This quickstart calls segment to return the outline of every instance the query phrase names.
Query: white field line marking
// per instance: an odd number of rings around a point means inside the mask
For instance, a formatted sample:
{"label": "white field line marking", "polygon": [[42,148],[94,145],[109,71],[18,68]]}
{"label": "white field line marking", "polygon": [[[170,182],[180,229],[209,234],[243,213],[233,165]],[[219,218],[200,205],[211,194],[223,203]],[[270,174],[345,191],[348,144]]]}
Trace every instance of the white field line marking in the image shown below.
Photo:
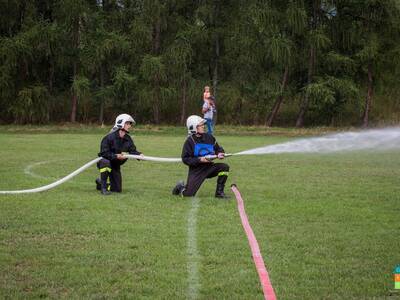
{"label": "white field line marking", "polygon": [[50,163],[55,161],[43,161],[39,162],[33,163],[29,165],[24,169],[24,173],[27,175],[31,176],[35,178],[42,179],[54,179],[54,177],[50,177],[39,175],[32,171],[33,168],[37,166]]}
{"label": "white field line marking", "polygon": [[187,299],[197,299],[198,295],[198,291],[200,287],[200,284],[198,270],[199,256],[197,246],[196,228],[197,226],[197,212],[201,203],[197,197],[192,197],[191,202],[191,207],[188,213],[187,224],[188,228],[187,235],[188,233],[187,244],[187,253],[188,259],[187,263],[188,273],[188,282]]}

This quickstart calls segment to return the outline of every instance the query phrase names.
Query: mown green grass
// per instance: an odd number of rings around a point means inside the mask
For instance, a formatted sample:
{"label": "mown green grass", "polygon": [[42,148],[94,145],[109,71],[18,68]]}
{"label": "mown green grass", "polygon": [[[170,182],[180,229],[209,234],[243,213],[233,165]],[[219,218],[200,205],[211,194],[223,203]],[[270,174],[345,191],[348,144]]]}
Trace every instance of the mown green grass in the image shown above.
{"label": "mown green grass", "polygon": [[[169,193],[177,180],[186,178],[187,168],[180,164],[128,161],[123,168],[123,193],[105,197],[93,189],[98,170],[93,167],[66,183],[48,192],[22,195],[0,195],[0,298],[53,298],[76,299],[80,298],[183,299],[188,298],[188,215],[192,205],[191,199],[174,197]],[[360,152],[329,155],[288,154],[233,157],[226,160],[232,168],[229,183],[236,182],[244,198],[248,217],[258,241],[278,299],[393,299],[400,296],[393,291],[393,268],[400,263],[400,185],[400,155],[396,152]],[[216,184],[213,178],[204,184],[198,194],[200,205],[197,215],[197,238],[199,278],[198,299],[262,299],[262,292],[246,238],[240,223],[235,200],[222,201],[212,198]],[[0,137],[0,190],[8,190],[32,188],[47,184],[73,171],[96,156],[102,136],[106,133],[97,129],[83,134],[12,132],[4,130]],[[173,134],[139,132],[135,139],[138,149],[151,156],[178,157],[185,137],[177,128]],[[222,135],[217,138],[228,153],[289,140],[291,135],[283,131],[282,135],[266,136]],[[30,173],[23,172],[30,165]]]}

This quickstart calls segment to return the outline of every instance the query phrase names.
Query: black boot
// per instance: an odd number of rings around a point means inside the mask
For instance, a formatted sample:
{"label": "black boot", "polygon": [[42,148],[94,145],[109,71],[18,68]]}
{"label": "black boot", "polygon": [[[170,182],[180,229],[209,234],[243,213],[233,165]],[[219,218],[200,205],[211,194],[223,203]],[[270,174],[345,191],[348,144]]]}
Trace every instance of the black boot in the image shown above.
{"label": "black boot", "polygon": [[[96,190],[102,191],[101,190],[102,186],[100,178],[98,178],[95,180],[96,186]],[[110,183],[107,182],[106,184],[107,188],[105,189],[110,190]]]}
{"label": "black boot", "polygon": [[[109,172],[106,171],[101,173],[101,181],[100,179],[101,187],[101,194],[106,195],[110,195],[111,193],[111,191],[109,189],[109,185],[107,181],[109,177]],[[96,182],[97,184],[97,181]]]}
{"label": "black boot", "polygon": [[104,195],[111,195],[112,194],[111,191],[110,191],[106,189],[101,189],[101,194]]}
{"label": "black boot", "polygon": [[224,191],[225,184],[227,180],[227,176],[225,175],[220,175],[222,176],[218,176],[217,183],[217,185],[215,195],[216,198],[220,198],[224,199],[231,198],[225,194]]}
{"label": "black boot", "polygon": [[96,178],[95,182],[96,184],[96,190],[99,190],[100,192],[101,188],[101,182],[100,178]]}
{"label": "black boot", "polygon": [[184,191],[185,187],[184,181],[180,180],[182,181],[179,181],[173,189],[172,192],[173,195],[182,195],[183,191]]}

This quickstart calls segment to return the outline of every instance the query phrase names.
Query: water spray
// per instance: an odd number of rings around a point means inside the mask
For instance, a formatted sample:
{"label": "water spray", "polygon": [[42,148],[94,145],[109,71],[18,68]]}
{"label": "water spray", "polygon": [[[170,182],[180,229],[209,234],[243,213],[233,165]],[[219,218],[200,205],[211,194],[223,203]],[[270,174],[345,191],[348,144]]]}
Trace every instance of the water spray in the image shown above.
{"label": "water spray", "polygon": [[[225,157],[244,155],[257,155],[268,154],[291,153],[326,153],[343,152],[367,150],[381,151],[396,150],[400,150],[400,127],[369,130],[358,132],[349,132],[339,133],[318,137],[304,138],[279,144],[266,146],[234,153],[226,153]],[[99,161],[102,158],[95,158],[70,174],[53,183],[37,188],[32,189],[9,191],[0,191],[0,194],[18,194],[39,192],[48,190],[57,186],[71,179]],[[128,159],[132,159],[157,162],[182,163],[181,158],[168,158],[127,154],[129,155],[123,155]],[[217,158],[217,155],[209,155],[205,158],[211,161]]]}
{"label": "water spray", "polygon": [[294,140],[289,142],[257,148],[236,153],[233,155],[255,155],[268,154],[291,153],[329,153],[344,152],[372,150],[377,151],[400,150],[400,127],[393,127],[393,128],[366,130],[365,131],[336,133],[318,137],[304,138]]}

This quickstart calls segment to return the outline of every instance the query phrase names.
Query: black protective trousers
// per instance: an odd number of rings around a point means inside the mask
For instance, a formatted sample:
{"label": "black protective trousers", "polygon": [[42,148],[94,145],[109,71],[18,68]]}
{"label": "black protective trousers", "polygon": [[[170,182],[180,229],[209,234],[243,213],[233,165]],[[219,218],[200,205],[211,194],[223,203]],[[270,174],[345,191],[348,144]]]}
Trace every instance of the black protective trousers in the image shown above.
{"label": "black protective trousers", "polygon": [[121,165],[119,162],[114,162],[104,158],[102,158],[97,164],[97,166],[100,172],[100,177],[101,181],[102,189],[106,189],[111,191],[114,192],[122,192],[122,184]]}
{"label": "black protective trousers", "polygon": [[195,196],[195,195],[205,179],[214,177],[218,176],[218,181],[223,182],[223,186],[225,184],[229,170],[229,166],[224,163],[215,163],[211,164],[204,164],[199,167],[195,168],[189,170],[186,187],[182,194],[185,196]]}

